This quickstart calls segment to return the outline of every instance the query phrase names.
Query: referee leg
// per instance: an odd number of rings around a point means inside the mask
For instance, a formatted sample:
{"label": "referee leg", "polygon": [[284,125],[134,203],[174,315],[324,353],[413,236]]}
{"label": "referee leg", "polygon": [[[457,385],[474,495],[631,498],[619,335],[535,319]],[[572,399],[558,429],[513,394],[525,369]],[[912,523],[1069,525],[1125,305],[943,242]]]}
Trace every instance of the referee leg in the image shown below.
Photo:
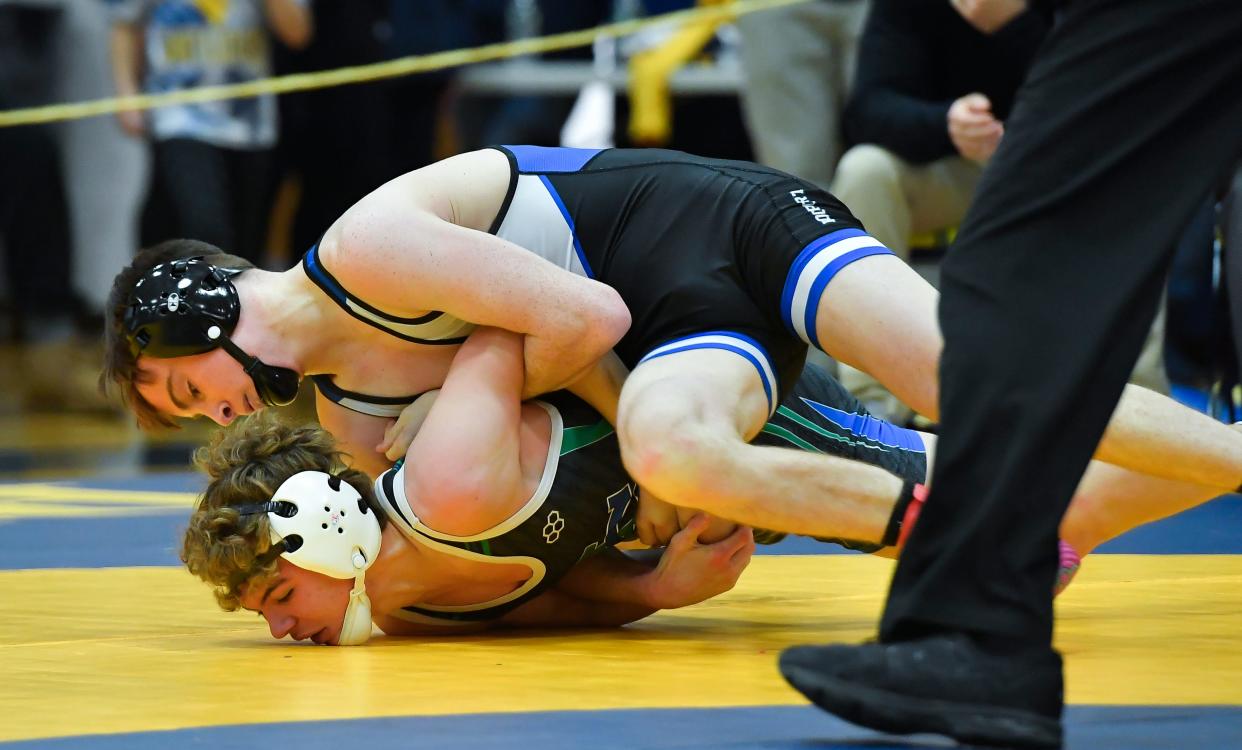
{"label": "referee leg", "polygon": [[1242,129],[1242,6],[1231,0],[1101,0],[1073,3],[1039,55],[1007,125],[1007,132],[943,269],[940,316],[946,344],[941,363],[943,429],[931,497],[897,569],[881,628],[881,640],[892,641],[941,630],[970,632],[1044,650],[1050,646],[1058,522],[1113,410],[1151,321],[1174,241],[1196,207],[1238,152]]}

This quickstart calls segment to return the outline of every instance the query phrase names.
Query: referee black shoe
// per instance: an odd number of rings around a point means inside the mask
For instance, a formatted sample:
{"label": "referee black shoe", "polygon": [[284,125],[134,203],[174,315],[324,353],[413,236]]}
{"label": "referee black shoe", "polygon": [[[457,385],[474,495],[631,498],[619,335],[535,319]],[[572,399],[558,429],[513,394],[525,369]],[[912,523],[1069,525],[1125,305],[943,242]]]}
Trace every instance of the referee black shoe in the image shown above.
{"label": "referee black shoe", "polygon": [[817,706],[855,724],[891,734],[932,733],[946,735],[962,743],[995,747],[1057,750],[1062,747],[1061,711],[1063,706],[1061,659],[1055,651],[1023,656],[991,653],[982,649],[965,635],[951,634],[889,644],[798,646],[783,651],[779,667],[786,680]]}

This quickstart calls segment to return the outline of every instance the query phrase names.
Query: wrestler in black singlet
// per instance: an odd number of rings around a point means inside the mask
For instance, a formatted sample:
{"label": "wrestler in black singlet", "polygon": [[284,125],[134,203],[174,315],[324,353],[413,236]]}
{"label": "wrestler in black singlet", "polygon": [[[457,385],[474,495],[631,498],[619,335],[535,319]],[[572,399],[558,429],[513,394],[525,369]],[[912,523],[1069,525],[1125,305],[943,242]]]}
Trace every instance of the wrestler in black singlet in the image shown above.
{"label": "wrestler in black singlet", "polygon": [[[472,605],[409,607],[394,616],[417,620],[477,621],[497,618],[554,585],[575,563],[605,548],[636,538],[637,488],[624,470],[615,434],[610,425],[584,403],[569,393],[559,392],[539,399],[552,416],[553,426],[544,477],[539,489],[522,509],[494,528],[466,538],[443,534],[422,524],[405,499],[403,470],[399,467],[384,473],[376,482],[376,497],[389,518],[408,538],[439,551],[478,562],[528,565],[533,575],[524,585],[504,597]],[[753,443],[798,448],[865,462],[883,468],[908,481],[924,482],[926,470],[925,448],[918,433],[893,426],[868,415],[862,405],[830,377],[814,366],[808,366],[792,392]],[[827,540],[869,550],[879,547],[842,540]],[[832,498],[824,498],[827,510]]]}

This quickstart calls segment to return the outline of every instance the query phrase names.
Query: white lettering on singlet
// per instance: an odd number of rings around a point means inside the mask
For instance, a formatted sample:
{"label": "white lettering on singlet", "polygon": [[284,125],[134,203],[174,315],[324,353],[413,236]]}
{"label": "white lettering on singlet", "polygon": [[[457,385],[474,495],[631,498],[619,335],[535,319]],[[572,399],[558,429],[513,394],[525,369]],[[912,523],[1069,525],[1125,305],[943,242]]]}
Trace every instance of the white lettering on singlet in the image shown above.
{"label": "white lettering on singlet", "polygon": [[819,223],[824,225],[836,222],[830,215],[826,210],[821,207],[813,200],[805,196],[804,189],[789,191],[795,202],[801,204],[804,209],[811,214],[814,219]]}

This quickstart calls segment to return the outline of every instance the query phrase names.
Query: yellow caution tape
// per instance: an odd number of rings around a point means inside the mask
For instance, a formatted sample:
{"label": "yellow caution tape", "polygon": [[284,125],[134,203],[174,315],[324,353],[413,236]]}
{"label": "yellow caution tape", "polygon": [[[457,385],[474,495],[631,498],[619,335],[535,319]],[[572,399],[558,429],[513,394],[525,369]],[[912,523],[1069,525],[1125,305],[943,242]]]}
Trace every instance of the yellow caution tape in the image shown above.
{"label": "yellow caution tape", "polygon": [[163,93],[101,99],[83,102],[4,111],[0,111],[0,127],[79,119],[130,110],[144,110],[167,106],[310,90],[385,79],[526,55],[590,45],[598,36],[626,36],[655,25],[673,23],[693,23],[725,19],[754,12],[803,3],[808,0],[740,0],[731,3],[701,7],[644,18],[618,22],[583,30],[418,56],[411,56],[373,64],[276,77],[235,84],[193,88]]}
{"label": "yellow caution tape", "polygon": [[[665,146],[672,137],[672,98],[670,90],[670,77],[699,53],[714,37],[720,25],[733,21],[736,16],[727,15],[722,17],[684,23],[677,33],[656,47],[634,54],[629,63],[630,76],[628,88],[631,105],[628,131],[631,139],[636,145],[653,146]],[[720,0],[698,0],[700,6],[721,5]]]}

